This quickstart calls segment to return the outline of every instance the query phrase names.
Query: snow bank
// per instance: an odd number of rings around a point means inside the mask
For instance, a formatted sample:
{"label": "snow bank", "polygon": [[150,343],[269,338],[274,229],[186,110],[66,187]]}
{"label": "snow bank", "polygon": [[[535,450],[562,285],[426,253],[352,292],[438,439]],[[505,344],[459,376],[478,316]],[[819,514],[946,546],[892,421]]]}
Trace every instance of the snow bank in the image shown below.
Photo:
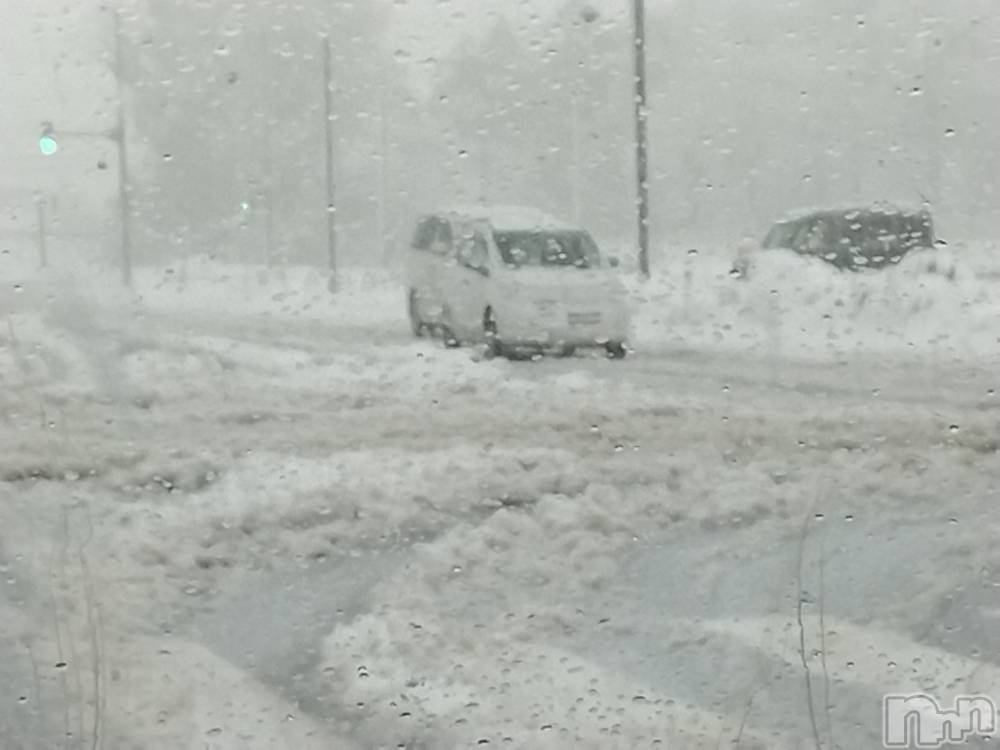
{"label": "snow bank", "polygon": [[[918,693],[926,690],[928,674],[936,675],[935,695],[943,704],[951,705],[957,696],[975,694],[996,695],[1000,690],[1000,666],[985,660],[972,659],[916,641],[897,632],[871,625],[861,626],[834,617],[825,617],[821,626],[819,615],[805,613],[803,617],[803,631],[808,647],[806,662],[818,675],[826,668],[832,684],[859,683],[881,693]],[[798,623],[791,618],[776,616],[742,618],[730,620],[701,621],[690,625],[738,639],[792,665],[800,665]]]}
{"label": "snow bank", "polygon": [[267,267],[224,263],[205,257],[193,257],[168,266],[140,268],[136,273],[136,293],[146,309],[163,313],[201,313],[230,317],[252,315],[327,321],[341,326],[406,325],[404,296],[401,285],[392,273],[360,268],[344,268],[338,272],[336,294],[331,294],[328,285],[330,275],[327,269],[303,266]]}
{"label": "snow bank", "polygon": [[[635,343],[640,350],[667,347],[704,348],[729,351],[756,351],[789,358],[832,359],[856,353],[902,354],[954,358],[993,359],[1000,356],[1000,298],[995,291],[1000,280],[1000,254],[993,245],[984,243],[909,255],[896,267],[869,273],[846,273],[820,262],[777,251],[757,254],[751,277],[741,280],[730,275],[734,253],[709,249],[662,259],[649,283],[624,274],[633,304]],[[358,340],[392,337],[398,342],[409,336],[401,282],[392,272],[344,268],[336,295],[327,290],[328,271],[313,267],[268,268],[227,263],[196,256],[168,266],[136,268],[134,291],[124,290],[115,271],[101,272],[90,266],[9,273],[0,295],[0,312],[20,328],[34,315],[78,331],[98,314],[120,325],[146,314],[179,324],[209,320],[263,320],[324,326],[331,332],[354,331]],[[271,330],[272,341],[281,334]]]}
{"label": "snow bank", "polygon": [[[372,746],[411,745],[444,748],[506,743],[516,747],[558,748],[717,747],[720,735],[736,736],[741,716],[698,708],[580,655],[580,640],[596,630],[610,637],[621,625],[614,610],[589,610],[589,594],[608,584],[620,561],[635,542],[636,503],[611,486],[594,484],[576,498],[551,494],[529,510],[503,509],[476,525],[459,524],[438,540],[420,546],[411,565],[377,588],[375,611],[336,628],[326,641],[324,673],[342,704],[353,707],[359,739]],[[779,734],[760,734],[751,725],[743,732],[743,748],[792,748]]]}
{"label": "snow bank", "polygon": [[305,715],[293,705],[259,683],[254,675],[245,673],[199,645],[177,638],[152,639],[147,637],[116,643],[113,651],[104,657],[104,670],[114,675],[104,696],[103,721],[99,737],[115,746],[174,748],[178,750],[327,750],[333,747],[352,750],[358,747],[317,720]]}
{"label": "snow bank", "polygon": [[651,282],[630,281],[636,313],[637,342],[640,347],[677,346],[741,351],[755,350],[792,358],[827,359],[855,353],[912,354],[954,358],[992,359],[1000,356],[1000,297],[996,292],[997,280],[989,276],[986,269],[997,266],[992,245],[910,254],[896,267],[874,272],[846,273],[826,264],[780,251],[757,252],[749,278],[739,279],[730,274],[735,253],[705,251],[680,255],[658,267]]}
{"label": "snow bank", "polygon": [[[706,540],[719,531],[720,546],[704,567],[690,572],[692,587],[707,586],[728,558],[723,541],[728,530],[789,521],[797,529],[803,517],[824,514],[833,522],[880,513],[903,497],[914,513],[951,514],[942,497],[981,497],[994,480],[969,471],[957,485],[953,466],[964,459],[955,451],[919,456],[901,445],[887,445],[871,456],[845,451],[799,454],[791,460],[780,436],[774,435],[733,466],[727,459],[703,454],[672,454],[657,461],[627,451],[606,462],[587,460],[588,485],[574,496],[553,492],[524,507],[505,507],[476,523],[459,522],[442,535],[417,545],[411,562],[372,591],[372,612],[336,626],[325,643],[324,674],[340,704],[353,707],[359,741],[372,746],[412,745],[455,749],[483,743],[545,748],[716,747],[742,734],[742,747],[800,748],[801,733],[770,723],[777,714],[744,715],[746,697],[761,685],[760,660],[736,661],[739,653],[756,652],[797,667],[795,642],[786,621],[685,622],[683,612],[658,610],[652,620],[634,616],[630,578],[622,573],[633,552],[668,529],[699,528]],[[666,650],[676,641],[702,644],[726,666],[727,693],[739,699],[695,709],[681,674],[650,685],[629,670],[615,646],[631,639]],[[881,689],[878,653],[904,662],[922,649],[926,659],[937,654],[887,629],[853,627],[828,618],[830,660],[850,652],[857,665],[847,665],[845,656],[830,674]],[[994,684],[986,673],[967,674],[980,663],[955,657],[946,666],[948,675],[969,677],[968,687]],[[819,640],[815,618],[808,623],[810,645]],[[743,642],[738,650],[726,645],[725,639]],[[600,481],[601,474],[614,478],[615,486]]]}
{"label": "snow bank", "polygon": [[[337,453],[320,460],[257,453],[237,462],[222,475],[209,477],[196,492],[171,492],[171,502],[147,504],[129,511],[133,531],[129,543],[134,555],[145,565],[163,565],[184,580],[190,575],[239,566],[265,564],[274,558],[325,559],[341,554],[342,549],[396,545],[435,535],[463,518],[478,519],[500,506],[532,504],[549,492],[577,494],[587,483],[579,477],[579,460],[569,452],[543,449],[480,450],[458,447],[444,450],[405,451],[388,448]],[[159,475],[171,475],[167,467]]]}

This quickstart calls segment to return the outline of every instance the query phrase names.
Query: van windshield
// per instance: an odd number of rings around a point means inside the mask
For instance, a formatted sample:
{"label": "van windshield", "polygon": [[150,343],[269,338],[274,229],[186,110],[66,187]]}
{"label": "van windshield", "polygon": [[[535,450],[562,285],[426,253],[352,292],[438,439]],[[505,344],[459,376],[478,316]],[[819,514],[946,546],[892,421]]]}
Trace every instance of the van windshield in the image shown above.
{"label": "van windshield", "polygon": [[797,227],[794,222],[776,224],[768,234],[763,243],[764,249],[791,248]]}
{"label": "van windshield", "polygon": [[581,268],[596,268],[601,266],[600,254],[596,244],[587,232],[570,230],[517,230],[515,231],[498,231],[494,233],[496,244],[506,265],[515,268],[526,266],[569,266]]}

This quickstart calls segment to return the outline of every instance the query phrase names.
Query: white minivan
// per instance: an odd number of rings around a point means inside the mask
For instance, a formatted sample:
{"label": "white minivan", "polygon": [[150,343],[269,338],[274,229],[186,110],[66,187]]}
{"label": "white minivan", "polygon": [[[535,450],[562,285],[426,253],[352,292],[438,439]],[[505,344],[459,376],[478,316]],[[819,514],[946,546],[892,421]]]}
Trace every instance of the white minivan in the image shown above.
{"label": "white minivan", "polygon": [[408,315],[415,335],[438,331],[448,345],[456,346],[463,342],[486,342],[491,354],[510,354],[527,350],[556,350],[569,354],[578,347],[601,347],[613,358],[624,358],[630,323],[625,288],[613,267],[617,261],[604,257],[587,231],[530,209],[515,207],[484,207],[447,210],[420,217],[409,249],[406,266]]}

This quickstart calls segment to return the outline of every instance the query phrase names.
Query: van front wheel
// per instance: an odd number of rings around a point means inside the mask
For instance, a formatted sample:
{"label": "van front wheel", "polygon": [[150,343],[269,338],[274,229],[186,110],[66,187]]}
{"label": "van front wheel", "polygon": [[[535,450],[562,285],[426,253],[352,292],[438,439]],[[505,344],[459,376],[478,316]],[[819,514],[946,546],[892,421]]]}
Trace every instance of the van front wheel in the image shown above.
{"label": "van front wheel", "polygon": [[442,312],[442,321],[438,328],[443,344],[447,348],[459,348],[462,343],[455,330],[450,308],[446,305]]}
{"label": "van front wheel", "polygon": [[486,345],[486,353],[489,358],[503,356],[504,352],[504,348],[499,336],[497,323],[495,314],[492,308],[487,308],[484,312],[483,323],[484,337]]}
{"label": "van front wheel", "polygon": [[608,357],[612,359],[622,359],[626,357],[628,351],[624,343],[620,341],[608,341],[605,347]]}

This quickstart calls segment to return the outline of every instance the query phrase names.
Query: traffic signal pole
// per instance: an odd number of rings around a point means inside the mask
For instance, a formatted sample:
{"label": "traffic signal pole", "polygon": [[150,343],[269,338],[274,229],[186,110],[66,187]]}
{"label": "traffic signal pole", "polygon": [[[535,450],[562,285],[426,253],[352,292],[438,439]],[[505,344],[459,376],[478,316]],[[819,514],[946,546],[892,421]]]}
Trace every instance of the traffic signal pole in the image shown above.
{"label": "traffic signal pole", "polygon": [[634,0],[633,9],[634,36],[635,94],[635,142],[637,181],[637,208],[639,251],[639,270],[643,277],[650,278],[649,259],[648,152],[646,75],[645,58],[645,0]]}

